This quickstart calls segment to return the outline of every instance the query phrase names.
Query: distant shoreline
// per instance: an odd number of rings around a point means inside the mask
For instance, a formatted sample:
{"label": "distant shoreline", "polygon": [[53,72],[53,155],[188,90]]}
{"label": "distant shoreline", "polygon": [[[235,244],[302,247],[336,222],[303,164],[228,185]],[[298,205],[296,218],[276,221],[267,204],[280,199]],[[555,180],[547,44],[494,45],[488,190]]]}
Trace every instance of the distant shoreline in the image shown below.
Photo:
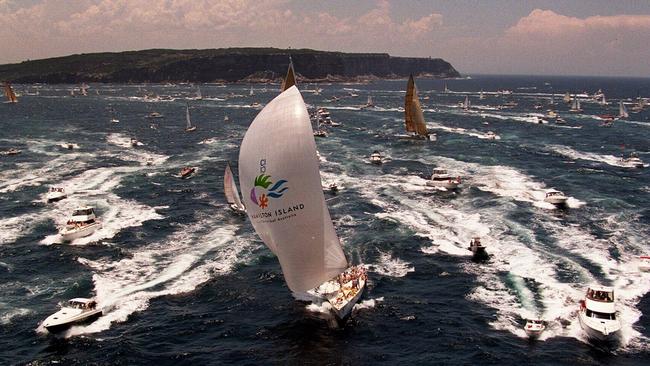
{"label": "distant shoreline", "polygon": [[420,77],[443,78],[460,77],[460,73],[447,61],[437,58],[394,57],[384,53],[353,53],[331,52],[303,49],[250,48],[229,48],[223,49],[189,50],[173,50],[159,49],[113,53],[95,53],[26,61],[21,63],[0,65],[0,80],[15,83],[75,84],[85,82],[121,83],[210,82],[230,83],[235,82],[266,83],[279,80],[285,75],[290,58],[300,80],[306,82],[368,82],[373,80],[406,78],[410,73]]}

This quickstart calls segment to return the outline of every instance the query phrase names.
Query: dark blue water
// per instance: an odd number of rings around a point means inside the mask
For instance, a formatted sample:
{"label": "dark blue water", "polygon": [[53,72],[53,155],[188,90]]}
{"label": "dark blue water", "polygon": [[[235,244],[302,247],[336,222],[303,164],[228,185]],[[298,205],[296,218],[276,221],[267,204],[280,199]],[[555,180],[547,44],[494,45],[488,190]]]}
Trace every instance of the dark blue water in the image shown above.
{"label": "dark blue water", "polygon": [[[603,128],[598,114],[617,114],[619,98],[632,107],[638,97],[650,96],[650,79],[477,76],[469,80],[417,80],[428,126],[439,136],[435,144],[402,140],[404,81],[381,81],[364,85],[320,84],[322,95],[313,95],[314,84],[299,85],[307,104],[328,107],[334,120],[344,125],[330,130],[330,138],[317,140],[324,184],[335,181],[343,188],[337,196],[326,195],[332,217],[349,260],[369,266],[370,282],[352,320],[342,328],[333,328],[322,313],[294,301],[283,280],[278,261],[259,240],[247,220],[230,215],[223,195],[222,174],[228,160],[236,173],[238,148],[247,127],[259,110],[249,106],[254,101],[265,104],[277,94],[278,85],[255,86],[255,95],[249,96],[250,85],[201,85],[204,100],[189,100],[197,89],[189,85],[91,85],[88,97],[70,97],[71,86],[15,86],[22,95],[17,105],[0,104],[0,151],[13,147],[23,150],[19,156],[0,156],[0,364],[130,364],[521,364],[569,364],[646,365],[650,360],[649,342],[650,275],[638,272],[638,255],[648,254],[650,172],[621,165],[619,155],[636,151],[646,163],[650,162],[650,113],[648,109]],[[590,283],[615,286],[624,339],[616,346],[593,345],[586,339],[577,321],[577,303]],[[96,297],[107,313],[92,324],[75,327],[59,338],[47,334],[38,325],[63,302],[74,297]],[[80,203],[94,206],[105,226],[99,232],[69,244],[60,244],[56,229]],[[431,190],[424,184],[433,167],[443,167],[464,180],[458,193]],[[584,114],[570,114],[560,97],[565,93],[595,92],[601,87],[611,105],[583,101]],[[530,342],[523,332],[524,317],[537,315],[548,321],[548,328],[540,341]],[[488,263],[473,263],[465,247],[473,236],[481,236],[492,256]],[[545,190],[556,187],[571,197],[567,209],[556,209],[542,202]],[[566,125],[538,124],[552,93]],[[54,204],[43,203],[48,187],[64,186],[71,197]],[[197,131],[184,134],[185,103],[189,101]],[[371,151],[382,150],[388,161],[379,168],[366,162]],[[199,168],[191,180],[178,179],[178,170],[187,165]],[[478,98],[478,91],[492,92],[512,89],[513,95]],[[468,113],[457,106],[469,94],[473,107]],[[378,108],[360,110],[370,93]],[[519,103],[511,109],[494,109],[507,100]],[[144,117],[155,110],[165,117],[153,120]],[[501,139],[483,139],[485,132],[494,131]],[[163,100],[143,99],[145,93],[162,96]],[[72,151],[61,146],[69,142],[78,145]],[[112,109],[120,123],[110,123]],[[131,137],[142,143],[131,147]],[[445,82],[451,93],[442,93]]]}

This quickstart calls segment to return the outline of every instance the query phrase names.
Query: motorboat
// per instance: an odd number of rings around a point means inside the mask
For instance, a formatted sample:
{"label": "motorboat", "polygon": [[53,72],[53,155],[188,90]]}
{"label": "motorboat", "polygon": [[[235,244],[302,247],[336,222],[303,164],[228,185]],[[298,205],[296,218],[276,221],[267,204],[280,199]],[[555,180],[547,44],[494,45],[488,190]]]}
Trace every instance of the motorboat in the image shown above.
{"label": "motorboat", "polygon": [[46,201],[49,203],[55,202],[67,198],[67,194],[65,192],[64,188],[60,187],[50,187],[50,188],[46,196]]}
{"label": "motorboat", "polygon": [[63,145],[66,149],[71,150],[73,150],[75,148],[75,144],[71,143],[66,143]]}
{"label": "motorboat", "polygon": [[17,155],[21,153],[21,150],[16,149],[14,148],[10,148],[10,149],[3,152],[3,155]]}
{"label": "motorboat", "polygon": [[615,303],[614,291],[612,287],[599,286],[595,285],[588,288],[585,299],[580,301],[579,316],[579,321],[582,328],[591,340],[610,342],[618,340],[621,330],[621,323],[618,318]]}
{"label": "motorboat", "polygon": [[565,121],[562,117],[558,117],[555,119],[555,123],[559,125],[565,125],[566,123],[566,119]]}
{"label": "motorboat", "polygon": [[650,256],[641,256],[639,257],[640,261],[639,266],[639,270],[643,272],[650,272]]}
{"label": "motorboat", "polygon": [[526,323],[524,329],[526,333],[529,338],[534,339],[538,338],[541,334],[546,328],[544,321],[538,318],[530,318],[526,319]]}
{"label": "motorboat", "polygon": [[194,167],[183,167],[180,172],[179,174],[181,178],[185,179],[190,177],[194,172],[195,174],[196,168]]}
{"label": "motorboat", "polygon": [[472,252],[474,261],[475,260],[485,260],[489,257],[485,247],[481,242],[479,237],[475,237],[471,239],[468,249]]}
{"label": "motorboat", "polygon": [[552,119],[557,118],[558,116],[558,114],[553,110],[548,110],[546,116],[547,118]]}
{"label": "motorboat", "polygon": [[561,192],[553,189],[551,189],[546,192],[544,200],[545,202],[550,203],[557,206],[564,205],[565,205],[568,198]]}
{"label": "motorboat", "polygon": [[313,132],[314,137],[319,137],[324,138],[328,137],[328,133],[325,129],[321,128],[320,128]]}
{"label": "motorboat", "polygon": [[83,237],[89,236],[102,227],[101,222],[96,219],[96,217],[93,207],[81,207],[74,210],[71,217],[63,228],[59,232],[64,241],[71,241]]}
{"label": "motorboat", "polygon": [[436,187],[441,187],[447,189],[456,189],[461,183],[460,177],[453,177],[444,169],[437,168],[433,170],[430,180],[425,183],[429,186]]}
{"label": "motorboat", "polygon": [[58,333],[69,328],[74,325],[93,321],[102,315],[102,309],[98,308],[96,301],[94,299],[80,298],[72,298],[67,304],[62,306],[60,310],[46,318],[43,323],[44,328],[51,333]]}
{"label": "motorboat", "polygon": [[134,138],[131,138],[130,141],[131,146],[136,147],[140,144],[138,140]]}
{"label": "motorboat", "polygon": [[644,164],[642,160],[640,159],[636,153],[632,152],[627,158],[623,157],[620,161],[630,167],[639,168],[643,168]]}
{"label": "motorboat", "polygon": [[163,118],[163,115],[157,112],[152,112],[146,116],[148,117],[146,118],[152,119],[156,119]]}
{"label": "motorboat", "polygon": [[371,164],[381,165],[383,162],[381,154],[379,151],[375,150],[370,156],[369,159]]}
{"label": "motorboat", "polygon": [[487,139],[495,140],[499,138],[498,134],[497,136],[493,131],[489,131],[483,136]]}
{"label": "motorboat", "polygon": [[330,183],[327,188],[329,191],[329,192],[334,194],[338,192],[339,190],[339,188],[337,184],[335,183]]}

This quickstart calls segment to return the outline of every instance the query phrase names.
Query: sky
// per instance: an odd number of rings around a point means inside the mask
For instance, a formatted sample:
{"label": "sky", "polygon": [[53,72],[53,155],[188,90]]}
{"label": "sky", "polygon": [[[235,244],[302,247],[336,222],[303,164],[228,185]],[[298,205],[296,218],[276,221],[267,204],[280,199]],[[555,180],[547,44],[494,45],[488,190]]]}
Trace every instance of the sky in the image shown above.
{"label": "sky", "polygon": [[0,25],[6,30],[0,41],[0,64],[80,53],[135,50],[157,48],[187,49],[241,47],[307,48],[332,51],[388,53],[395,56],[439,57],[448,61],[462,74],[504,74],[650,76],[650,0],[325,0],[0,0]]}

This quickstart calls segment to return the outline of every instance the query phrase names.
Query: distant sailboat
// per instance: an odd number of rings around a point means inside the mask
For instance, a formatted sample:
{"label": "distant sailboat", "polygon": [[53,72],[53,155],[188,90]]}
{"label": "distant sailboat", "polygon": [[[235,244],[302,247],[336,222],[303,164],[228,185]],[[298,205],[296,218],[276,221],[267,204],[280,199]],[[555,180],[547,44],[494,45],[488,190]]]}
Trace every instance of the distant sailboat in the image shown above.
{"label": "distant sailboat", "polygon": [[202,100],[203,98],[201,90],[199,86],[197,86],[196,94],[196,98],[194,99],[198,100]]}
{"label": "distant sailboat", "polygon": [[551,105],[555,105],[555,94],[553,93],[552,92],[551,97],[549,104]]}
{"label": "distant sailboat", "polygon": [[253,96],[254,94],[253,86],[251,86],[249,94],[249,96]]}
{"label": "distant sailboat", "polygon": [[582,112],[580,101],[577,97],[578,96],[574,95],[572,104],[570,109],[570,113],[571,112],[577,113]]}
{"label": "distant sailboat", "polygon": [[194,131],[196,130],[196,126],[193,126],[191,122],[191,116],[189,106],[189,104],[187,104],[186,107],[186,119],[187,125],[185,131],[188,132]]}
{"label": "distant sailboat", "polygon": [[408,80],[405,98],[405,123],[407,132],[412,133],[412,137],[422,138],[429,140],[430,138],[424,119],[423,113],[417,93],[417,89],[412,73]]}
{"label": "distant sailboat", "polygon": [[290,60],[286,76],[284,80],[283,81],[281,88],[281,92],[282,92],[288,89],[292,86],[296,85],[296,81],[294,69],[293,64],[291,57],[288,59]]}
{"label": "distant sailboat", "polygon": [[468,111],[470,108],[470,102],[468,97],[467,95],[462,105],[463,110]]}
{"label": "distant sailboat", "polygon": [[9,83],[7,81],[4,86],[4,93],[7,99],[7,103],[16,103],[19,101],[18,100],[13,89]]}
{"label": "distant sailboat", "polygon": [[367,102],[365,106],[366,107],[374,107],[374,105],[373,100],[371,95],[368,95]]}
{"label": "distant sailboat", "polygon": [[449,93],[451,91],[448,87],[447,83],[445,83],[444,86],[444,93]]}
{"label": "distant sailboat", "polygon": [[570,103],[572,99],[570,93],[568,92],[567,91],[563,98],[563,101],[566,103]]}
{"label": "distant sailboat", "polygon": [[619,115],[618,117],[619,119],[628,118],[629,116],[627,109],[623,103],[623,101],[619,101]]}
{"label": "distant sailboat", "polygon": [[82,97],[83,96],[87,96],[88,94],[88,90],[89,86],[85,83],[83,83],[80,88]]}
{"label": "distant sailboat", "polygon": [[236,213],[241,214],[245,214],[246,210],[240,198],[236,183],[230,167],[229,163],[227,163],[224,175],[224,192],[231,209]]}
{"label": "distant sailboat", "polygon": [[[306,106],[298,89],[292,86],[268,103],[252,122],[245,135],[241,145],[239,157],[239,173],[241,188],[247,198],[246,212],[257,234],[278,258],[287,284],[296,297],[311,296],[312,301],[330,302],[333,311],[339,319],[345,319],[350,314],[354,305],[359,299],[365,286],[366,276],[362,266],[349,266],[336,233],[326,205],[322,188],[315,142]],[[282,144],[269,143],[269,136],[282,136],[293,143]]]}
{"label": "distant sailboat", "polygon": [[485,98],[483,90],[481,89],[480,93],[479,94],[479,99],[482,100]]}

